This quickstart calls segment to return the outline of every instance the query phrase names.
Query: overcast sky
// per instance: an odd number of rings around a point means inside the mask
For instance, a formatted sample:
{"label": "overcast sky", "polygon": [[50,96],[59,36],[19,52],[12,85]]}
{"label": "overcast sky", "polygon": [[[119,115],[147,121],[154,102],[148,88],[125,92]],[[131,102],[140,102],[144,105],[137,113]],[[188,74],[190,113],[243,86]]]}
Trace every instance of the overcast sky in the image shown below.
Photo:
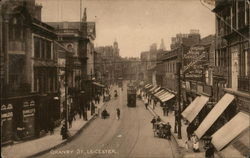
{"label": "overcast sky", "polygon": [[[130,56],[139,57],[141,51],[149,50],[149,46],[153,43],[157,43],[158,47],[162,37],[168,50],[171,41],[171,37],[173,37],[178,33],[188,33],[192,29],[199,29],[202,37],[215,33],[215,17],[213,13],[203,6],[201,4],[199,0],[82,0],[82,8],[87,8],[88,21],[96,21],[97,37],[95,41],[95,46],[112,45],[115,39],[116,39],[119,45],[121,56]],[[42,14],[42,20],[46,22],[59,21],[79,21],[80,17],[80,0],[36,0],[37,3],[43,5]]]}

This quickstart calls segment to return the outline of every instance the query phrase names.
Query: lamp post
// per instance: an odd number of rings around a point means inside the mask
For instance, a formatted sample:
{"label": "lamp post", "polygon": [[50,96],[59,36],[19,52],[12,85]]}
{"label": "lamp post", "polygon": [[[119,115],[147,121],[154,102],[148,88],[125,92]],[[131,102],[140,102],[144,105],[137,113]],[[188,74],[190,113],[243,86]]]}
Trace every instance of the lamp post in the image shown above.
{"label": "lamp post", "polygon": [[69,109],[68,104],[68,75],[69,61],[69,57],[67,52],[66,53],[65,69],[65,109],[66,107],[65,114],[65,125],[64,123],[66,131],[65,135],[67,139],[69,137],[68,132],[69,134],[68,127],[68,107]]}

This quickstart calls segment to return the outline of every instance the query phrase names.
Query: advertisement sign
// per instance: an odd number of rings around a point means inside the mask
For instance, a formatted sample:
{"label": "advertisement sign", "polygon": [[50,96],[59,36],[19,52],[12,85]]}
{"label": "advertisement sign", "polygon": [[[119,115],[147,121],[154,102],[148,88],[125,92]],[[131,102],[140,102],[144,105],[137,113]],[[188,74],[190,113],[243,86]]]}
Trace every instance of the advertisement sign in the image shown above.
{"label": "advertisement sign", "polygon": [[3,144],[12,142],[12,135],[13,131],[12,127],[13,115],[13,108],[12,104],[4,105],[5,104],[1,105],[1,122],[2,138],[1,137],[2,141]]}
{"label": "advertisement sign", "polygon": [[35,135],[35,126],[34,128],[35,124],[35,102],[33,99],[31,102],[27,101],[23,103],[23,116],[24,130],[25,128],[24,135],[26,137],[31,137]]}

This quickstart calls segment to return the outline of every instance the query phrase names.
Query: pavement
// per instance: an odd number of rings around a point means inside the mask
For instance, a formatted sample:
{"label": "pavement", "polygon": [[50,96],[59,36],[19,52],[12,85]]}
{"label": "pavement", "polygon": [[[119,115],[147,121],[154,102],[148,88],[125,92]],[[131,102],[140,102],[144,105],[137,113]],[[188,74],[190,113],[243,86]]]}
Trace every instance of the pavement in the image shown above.
{"label": "pavement", "polygon": [[[159,101],[153,109],[153,101],[152,104],[149,104],[148,108],[150,112],[156,116],[160,116],[161,120],[166,123],[169,122],[172,128],[171,127],[171,132],[176,142],[177,142],[181,152],[183,158],[200,158],[205,157],[205,151],[203,147],[203,143],[200,139],[199,146],[199,148],[200,152],[193,152],[192,147],[192,142],[190,141],[188,141],[186,130],[187,126],[182,119],[181,126],[181,134],[182,138],[180,139],[178,139],[178,137],[177,133],[174,133],[175,118],[173,110],[168,113],[168,116],[164,116],[163,114],[163,110],[159,103]],[[220,157],[218,153],[215,153],[215,158],[219,158]],[[187,146],[186,144],[187,141]]]}
{"label": "pavement", "polygon": [[[1,154],[3,158],[17,158],[32,157],[45,153],[54,148],[60,147],[62,145],[70,141],[76,137],[94,118],[95,120],[95,115],[91,115],[90,111],[87,112],[88,121],[86,121],[79,117],[79,115],[76,115],[76,120],[72,122],[72,126],[73,127],[69,128],[70,137],[66,140],[62,140],[62,135],[61,137],[60,132],[62,125],[62,124],[58,127],[54,129],[54,134],[52,135],[48,134],[40,138],[26,141],[22,142],[14,142],[14,144],[2,147],[2,154]],[[104,104],[102,101],[102,97],[100,100],[101,100],[99,104],[96,104],[97,108],[96,110],[100,111]]]}

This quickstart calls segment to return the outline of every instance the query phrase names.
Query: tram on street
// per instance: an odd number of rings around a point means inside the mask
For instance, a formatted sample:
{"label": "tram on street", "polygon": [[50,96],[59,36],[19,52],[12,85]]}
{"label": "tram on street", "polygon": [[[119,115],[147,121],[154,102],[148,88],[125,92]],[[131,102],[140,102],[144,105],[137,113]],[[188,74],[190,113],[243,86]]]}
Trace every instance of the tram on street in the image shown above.
{"label": "tram on street", "polygon": [[133,83],[128,83],[127,90],[127,106],[130,107],[136,107],[136,89]]}
{"label": "tram on street", "polygon": [[123,86],[123,78],[119,77],[118,80],[118,87],[122,88]]}

